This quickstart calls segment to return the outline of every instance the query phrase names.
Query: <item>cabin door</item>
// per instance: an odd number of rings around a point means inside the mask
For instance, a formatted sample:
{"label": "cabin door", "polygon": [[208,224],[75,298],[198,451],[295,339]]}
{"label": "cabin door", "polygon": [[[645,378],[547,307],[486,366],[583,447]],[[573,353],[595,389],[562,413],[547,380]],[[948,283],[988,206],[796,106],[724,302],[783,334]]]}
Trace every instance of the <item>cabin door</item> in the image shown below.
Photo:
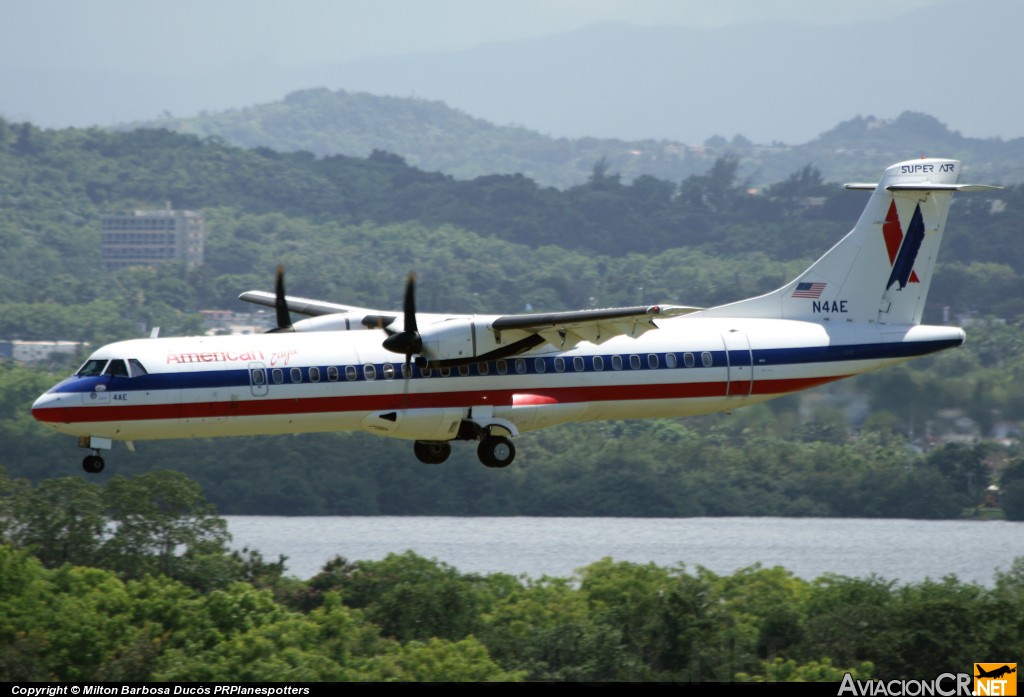
{"label": "cabin door", "polygon": [[737,330],[730,330],[722,334],[726,350],[728,373],[727,397],[731,399],[736,398],[742,399],[747,397],[751,394],[753,384],[752,353],[748,338],[744,332]]}
{"label": "cabin door", "polygon": [[260,397],[267,396],[269,388],[267,371],[265,365],[261,362],[250,362],[248,368],[252,396]]}

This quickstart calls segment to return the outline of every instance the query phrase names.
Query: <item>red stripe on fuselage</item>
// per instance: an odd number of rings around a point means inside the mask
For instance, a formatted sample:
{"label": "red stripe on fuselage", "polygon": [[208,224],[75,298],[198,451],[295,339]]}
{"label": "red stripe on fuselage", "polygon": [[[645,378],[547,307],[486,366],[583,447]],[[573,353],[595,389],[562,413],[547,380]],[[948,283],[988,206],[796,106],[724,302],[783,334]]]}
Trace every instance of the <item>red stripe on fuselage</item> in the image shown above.
{"label": "red stripe on fuselage", "polygon": [[[514,397],[528,392],[535,404],[543,402],[565,404],[588,402],[601,402],[726,397],[728,382],[706,382],[698,383],[621,385],[561,388],[532,388],[521,390],[488,390],[427,393],[273,399],[268,397],[229,401],[142,405],[113,405],[39,408],[32,411],[38,421],[54,423],[93,423],[122,421],[129,422],[169,419],[193,419],[388,410],[472,406],[476,405],[509,406],[522,403]],[[755,380],[750,395],[782,395],[842,379],[849,375],[823,377]],[[734,391],[744,390],[749,382],[731,382]]]}

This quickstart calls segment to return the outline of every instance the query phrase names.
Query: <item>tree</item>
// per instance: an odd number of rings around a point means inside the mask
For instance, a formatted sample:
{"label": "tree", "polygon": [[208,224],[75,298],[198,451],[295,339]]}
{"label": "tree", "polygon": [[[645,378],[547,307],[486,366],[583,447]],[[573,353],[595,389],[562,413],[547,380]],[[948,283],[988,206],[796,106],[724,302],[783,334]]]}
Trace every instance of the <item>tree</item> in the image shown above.
{"label": "tree", "polygon": [[109,481],[104,492],[104,504],[113,528],[110,538],[103,545],[102,553],[106,565],[128,578],[138,578],[149,573],[160,573],[177,578],[198,578],[205,574],[194,568],[207,562],[220,564],[229,536],[224,520],[216,516],[214,507],[206,500],[197,484],[178,472],[162,471],[140,475],[130,479],[117,475]]}

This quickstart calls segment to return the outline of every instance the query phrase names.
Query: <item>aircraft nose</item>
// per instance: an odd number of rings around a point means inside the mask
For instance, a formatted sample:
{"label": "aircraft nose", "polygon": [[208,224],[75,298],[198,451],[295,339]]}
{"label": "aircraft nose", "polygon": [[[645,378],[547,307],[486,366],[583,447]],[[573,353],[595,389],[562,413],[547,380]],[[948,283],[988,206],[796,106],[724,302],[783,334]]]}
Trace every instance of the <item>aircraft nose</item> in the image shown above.
{"label": "aircraft nose", "polygon": [[37,398],[33,404],[31,410],[33,416],[37,421],[44,422],[55,421],[56,409],[62,400],[61,395],[50,392],[46,392]]}

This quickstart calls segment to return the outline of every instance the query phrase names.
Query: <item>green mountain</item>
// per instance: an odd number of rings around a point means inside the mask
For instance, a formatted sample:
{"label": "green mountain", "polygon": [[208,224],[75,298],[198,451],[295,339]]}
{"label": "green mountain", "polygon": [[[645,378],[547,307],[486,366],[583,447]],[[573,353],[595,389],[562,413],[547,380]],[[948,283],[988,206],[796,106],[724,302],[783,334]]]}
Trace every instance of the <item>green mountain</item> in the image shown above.
{"label": "green mountain", "polygon": [[376,149],[398,154],[413,166],[465,179],[494,174],[521,174],[543,185],[564,188],[584,183],[596,162],[603,160],[611,171],[630,181],[644,174],[672,181],[707,172],[718,158],[729,154],[739,157],[741,178],[756,186],[771,185],[810,163],[830,181],[862,180],[895,161],[924,155],[958,157],[980,178],[1003,183],[1024,181],[1024,138],[1011,140],[966,138],[925,114],[907,112],[890,121],[858,116],[802,145],[755,144],[739,135],[730,140],[716,136],[699,145],[663,140],[629,141],[593,138],[552,138],[519,126],[500,126],[445,106],[443,102],[320,89],[291,92],[283,101],[187,118],[170,117],[130,126],[156,127],[206,137],[216,137],[245,148],[264,147],[283,152],[307,151],[319,156],[342,154],[364,158]]}

